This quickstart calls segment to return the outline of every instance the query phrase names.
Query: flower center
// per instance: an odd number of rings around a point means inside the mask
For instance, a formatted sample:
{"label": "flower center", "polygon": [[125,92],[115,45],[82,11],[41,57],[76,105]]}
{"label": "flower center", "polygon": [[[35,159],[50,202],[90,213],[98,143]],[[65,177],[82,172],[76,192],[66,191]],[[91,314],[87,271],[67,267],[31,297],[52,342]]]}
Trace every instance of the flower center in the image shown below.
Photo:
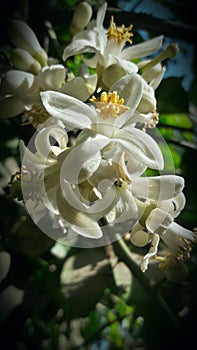
{"label": "flower center", "polygon": [[30,124],[36,129],[38,128],[40,124],[42,124],[50,117],[48,113],[44,108],[42,105],[38,104],[37,105],[33,105],[31,109],[24,112],[22,116],[23,120],[23,121],[22,125],[26,125]]}
{"label": "flower center", "polygon": [[114,20],[113,16],[112,15],[110,22],[110,26],[108,30],[107,37],[107,39],[111,40],[111,39],[115,41],[120,44],[120,43],[125,42],[123,43],[128,42],[131,44],[132,44],[132,42],[131,38],[133,35],[134,34],[130,32],[133,26],[133,25],[128,26],[130,27],[125,28],[125,26],[123,25],[119,28],[117,28],[115,23]]}
{"label": "flower center", "polygon": [[92,96],[89,101],[95,103],[98,110],[103,116],[105,118],[111,117],[116,118],[118,117],[127,110],[130,108],[126,106],[124,106],[124,100],[123,98],[119,98],[119,94],[118,96],[117,91],[112,92],[102,92],[100,96],[100,100],[99,100],[94,96]]}

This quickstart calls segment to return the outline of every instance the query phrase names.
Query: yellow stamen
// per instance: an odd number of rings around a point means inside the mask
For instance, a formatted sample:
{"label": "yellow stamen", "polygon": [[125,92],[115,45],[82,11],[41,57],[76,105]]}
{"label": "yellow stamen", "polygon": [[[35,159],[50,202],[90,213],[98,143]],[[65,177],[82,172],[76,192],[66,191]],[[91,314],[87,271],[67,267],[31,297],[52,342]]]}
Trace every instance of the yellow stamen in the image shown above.
{"label": "yellow stamen", "polygon": [[90,99],[90,102],[92,102],[96,104],[97,108],[104,118],[112,117],[116,118],[130,108],[126,106],[124,106],[124,100],[123,98],[119,98],[119,96],[117,93],[117,91],[112,91],[114,92],[102,92],[100,96],[100,100],[99,100],[94,96],[93,95]]}
{"label": "yellow stamen", "polygon": [[107,37],[107,39],[116,41],[117,43],[128,42],[131,44],[132,44],[132,42],[131,38],[133,35],[134,34],[130,32],[133,26],[133,25],[128,26],[130,27],[125,28],[125,26],[123,25],[119,28],[117,28],[115,23],[114,20],[113,16],[112,15],[110,22],[110,26],[108,30]]}

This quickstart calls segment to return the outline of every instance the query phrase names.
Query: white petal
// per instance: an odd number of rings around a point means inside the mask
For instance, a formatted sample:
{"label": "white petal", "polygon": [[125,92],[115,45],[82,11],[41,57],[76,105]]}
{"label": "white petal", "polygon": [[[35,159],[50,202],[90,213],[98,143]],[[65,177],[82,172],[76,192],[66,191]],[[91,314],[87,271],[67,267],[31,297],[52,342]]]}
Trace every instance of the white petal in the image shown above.
{"label": "white petal", "polygon": [[23,166],[27,166],[27,168],[44,168],[45,164],[45,163],[44,159],[37,157],[33,152],[32,154],[31,147],[32,147],[31,144],[26,147],[23,141],[24,140],[20,140],[19,145],[20,156],[22,163]]}
{"label": "white petal", "polygon": [[125,70],[125,72],[130,73],[136,73],[138,72],[138,68],[137,65],[132,62],[126,60],[118,57],[116,56],[115,58],[113,55],[113,61],[117,62],[121,68]]}
{"label": "white petal", "polygon": [[97,222],[93,219],[86,213],[77,210],[68,203],[62,195],[60,190],[59,192],[58,190],[57,197],[57,205],[60,213],[64,219],[65,220],[71,225],[73,225],[74,230],[80,235],[91,238],[97,239],[101,237],[102,237],[102,232]]}
{"label": "white petal", "polygon": [[[186,251],[188,250],[188,246],[186,241],[182,239],[182,237],[178,235],[174,234],[173,230],[171,228],[172,224],[168,230],[167,230],[165,234],[161,236],[162,241],[163,241],[170,250],[171,251],[176,254],[182,250],[182,249]],[[192,235],[192,232],[191,233]]]}
{"label": "white petal", "polygon": [[149,261],[150,258],[155,256],[157,252],[158,248],[158,246],[160,239],[159,235],[155,234],[154,233],[153,237],[149,251],[144,257],[141,264],[141,269],[144,273],[147,270]]}
{"label": "white petal", "polygon": [[19,20],[13,20],[10,22],[9,31],[9,35],[10,39],[15,46],[26,50],[31,54],[39,51],[42,50],[42,49],[33,31],[32,30],[26,23]]}
{"label": "white petal", "polygon": [[124,149],[131,153],[134,157],[141,161],[145,165],[154,169],[163,169],[163,157],[159,147],[152,137],[140,130],[132,127],[128,127],[116,132],[115,137],[113,140],[120,144]]}
{"label": "white petal", "polygon": [[20,97],[24,97],[24,95],[37,93],[38,89],[38,83],[37,78],[33,74],[21,71],[13,70],[8,72],[7,72],[3,78],[2,77],[1,86],[2,90],[9,94],[12,94]]}
{"label": "white petal", "polygon": [[[58,89],[59,91],[66,94],[70,96],[72,96],[82,101],[86,101],[90,96],[91,94],[86,83],[86,80],[81,77],[76,77],[71,80],[67,82],[65,82],[60,89]],[[94,88],[92,92],[92,93],[94,92]]]}
{"label": "white petal", "polygon": [[174,222],[170,225],[169,231],[171,232],[171,233],[186,239],[190,240],[194,242],[196,241],[196,237],[193,231],[187,229]]}
{"label": "white petal", "polygon": [[91,122],[96,116],[96,111],[90,107],[86,104],[75,98],[65,94],[57,92],[51,91],[41,92],[41,98],[44,105],[49,114],[58,119],[62,120],[67,128],[73,128],[77,127],[82,129],[91,127]]}
{"label": "white petal", "polygon": [[[65,129],[64,129],[57,125],[52,125],[48,127],[40,130],[36,136],[35,139],[35,146],[39,154],[40,154],[46,159],[46,161],[49,156],[52,149],[52,147],[55,143],[55,140],[59,145],[62,149],[66,148],[68,140],[68,137],[66,132]],[[54,138],[53,144],[51,144],[50,136]]]}
{"label": "white petal", "polygon": [[92,31],[85,31],[87,32],[80,33],[81,37],[84,33],[84,38],[79,38],[79,37],[78,33],[74,38],[72,42],[66,47],[63,53],[63,60],[67,60],[69,57],[77,54],[86,53],[93,53],[97,51],[97,41],[96,32]]}
{"label": "white petal", "polygon": [[106,11],[107,7],[107,3],[105,3],[107,2],[103,3],[102,7],[101,5],[97,13],[96,24],[97,27],[102,27]]}
{"label": "white petal", "polygon": [[[66,158],[64,152],[59,155],[58,160],[61,165],[61,172],[63,179],[73,184],[79,183],[83,179],[80,179],[80,172],[83,167],[86,163],[90,162],[89,177],[96,170],[99,165],[101,158],[100,150],[106,146],[110,141],[109,139],[103,136],[98,134],[93,139],[89,138],[84,142],[76,146],[68,152],[66,152]],[[92,167],[91,168],[91,163],[92,163]]]}
{"label": "white petal", "polygon": [[39,72],[38,76],[39,84],[43,90],[55,90],[59,89],[64,82],[66,77],[66,71],[64,66],[59,64],[60,65],[53,65],[49,67],[45,67]]}
{"label": "white petal", "polygon": [[132,192],[128,189],[123,189],[119,188],[121,189],[117,189],[117,194],[119,198],[115,206],[116,216],[114,222],[115,223],[121,223],[123,224],[128,221],[132,219],[133,221],[133,219],[137,220],[138,209],[133,197]]}
{"label": "white petal", "polygon": [[129,59],[139,58],[150,55],[156,51],[161,47],[163,39],[163,35],[157,37],[139,44],[137,44],[127,48],[121,52],[121,57],[125,59]]}
{"label": "white petal", "polygon": [[158,208],[156,208],[152,210],[150,214],[146,220],[146,227],[148,231],[152,233],[156,233],[160,235],[165,234],[166,231],[169,227],[173,221],[173,217],[169,214]]}
{"label": "white petal", "polygon": [[29,72],[36,75],[41,70],[41,66],[39,62],[35,59],[34,59],[32,55],[29,54],[29,52],[23,49],[16,48],[18,49],[14,49],[11,55],[11,62],[13,63],[14,67],[20,70]]}
{"label": "white petal", "polygon": [[164,176],[146,177],[139,177],[135,179],[134,178],[131,186],[132,186],[133,193],[135,193],[144,198],[149,199],[161,201],[171,199],[175,197],[182,191],[184,184],[184,180],[182,177],[174,175],[162,175]]}
{"label": "white petal", "polygon": [[174,197],[174,198],[167,200],[159,202],[158,203],[158,207],[165,211],[171,212],[170,213],[174,218],[178,216],[185,206],[186,200],[184,195],[181,191],[181,193]]}
{"label": "white petal", "polygon": [[138,105],[141,99],[142,95],[143,86],[143,82],[142,78],[138,75],[133,73],[129,74],[127,74],[121,78],[114,84],[111,86],[110,91],[117,91],[118,95],[125,100],[124,105],[130,107],[132,111],[134,111]]}

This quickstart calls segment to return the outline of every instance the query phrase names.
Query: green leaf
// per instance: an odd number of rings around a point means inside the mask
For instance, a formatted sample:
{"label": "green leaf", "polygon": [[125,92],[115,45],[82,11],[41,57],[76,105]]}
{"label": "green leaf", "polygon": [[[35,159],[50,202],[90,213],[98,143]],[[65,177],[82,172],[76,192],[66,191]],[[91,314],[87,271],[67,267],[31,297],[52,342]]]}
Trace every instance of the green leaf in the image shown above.
{"label": "green leaf", "polygon": [[191,129],[193,125],[191,121],[187,115],[186,113],[162,113],[164,114],[160,114],[159,119],[161,124],[165,124],[171,126],[187,129]]}
{"label": "green leaf", "polygon": [[158,109],[159,113],[177,113],[181,112],[181,113],[189,111],[188,110],[188,102],[189,102],[187,93],[181,85],[183,79],[179,78],[167,78],[162,81],[160,85],[156,91],[156,95],[158,103]]}
{"label": "green leaf", "polygon": [[89,312],[91,312],[97,302],[99,301],[103,294],[105,288],[110,287],[114,284],[113,277],[109,260],[105,256],[105,251],[101,248],[96,248],[92,249],[81,249],[77,255],[69,257],[63,266],[60,276],[61,286],[61,290],[66,302],[65,308],[70,318],[81,316],[87,316]]}

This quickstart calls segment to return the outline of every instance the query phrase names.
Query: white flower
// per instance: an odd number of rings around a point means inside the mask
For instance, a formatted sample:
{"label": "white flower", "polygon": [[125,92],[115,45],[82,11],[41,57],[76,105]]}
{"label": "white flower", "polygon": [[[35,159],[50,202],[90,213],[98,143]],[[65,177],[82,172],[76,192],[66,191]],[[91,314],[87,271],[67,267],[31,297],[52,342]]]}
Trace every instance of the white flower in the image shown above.
{"label": "white flower", "polygon": [[112,17],[108,31],[103,28],[103,22],[107,6],[105,2],[99,9],[97,14],[96,23],[94,27],[80,32],[75,35],[71,43],[64,49],[63,59],[65,60],[69,57],[77,54],[94,53],[92,58],[88,59],[83,56],[83,60],[89,67],[96,68],[99,76],[101,76],[108,66],[116,64],[126,73],[137,72],[138,68],[136,64],[130,62],[130,60],[147,56],[158,50],[161,47],[163,36],[155,38],[141,44],[134,45],[130,47],[125,47],[127,42],[130,44],[133,43],[131,39],[132,35],[130,32],[132,25],[127,28],[125,28],[123,24],[121,28],[117,28]]}
{"label": "white flower", "polygon": [[[48,58],[47,54],[44,49],[40,46],[35,34],[29,26],[24,22],[18,20],[14,20],[10,22],[9,35],[10,39],[16,47],[11,53],[11,57],[12,67],[2,75],[0,85],[1,94],[0,99],[0,117],[11,117],[16,116],[25,111],[29,111],[25,114],[25,118],[31,121],[36,119],[32,124],[37,127],[37,124],[41,124],[47,119],[48,115],[41,106],[40,95],[40,91],[52,90],[61,92],[75,97],[85,102],[95,90],[97,83],[97,75],[80,74],[76,77],[67,74],[67,68],[57,62],[52,62],[52,58]],[[36,122],[40,117],[40,123]]]}
{"label": "white flower", "polygon": [[[2,93],[0,100],[0,117],[13,117],[26,110],[29,111],[32,116],[37,113],[37,107],[40,111],[41,108],[40,91],[51,90],[56,91],[60,91],[64,93],[75,97],[83,101],[87,100],[93,92],[96,85],[96,76],[90,78],[76,77],[66,82],[66,70],[63,65],[57,64],[59,65],[53,65],[49,67],[43,67],[39,72],[37,76],[31,73],[18,70],[9,70],[2,78],[0,86]],[[41,114],[48,115],[44,109]]]}
{"label": "white flower", "polygon": [[[174,176],[174,183],[175,187],[174,191],[171,191],[171,198],[170,195],[170,191],[167,191],[169,199],[161,196],[157,202],[144,203],[145,209],[140,220],[131,231],[131,242],[137,246],[145,246],[150,243],[150,248],[148,252],[144,257],[141,264],[142,271],[145,271],[148,267],[148,262],[151,257],[156,257],[159,245],[160,239],[164,242],[174,256],[178,259],[183,261],[187,259],[190,249],[190,242],[194,242],[196,239],[195,233],[190,230],[186,229],[173,221],[179,215],[185,204],[185,198],[182,192],[184,182],[182,178],[178,176]],[[164,186],[163,191],[165,193],[166,186]]]}
{"label": "white flower", "polygon": [[[108,139],[108,143],[119,144],[123,151],[131,152],[134,157],[138,159],[147,166],[157,169],[162,169],[163,165],[163,158],[160,150],[156,142],[147,134],[139,129],[135,128],[136,118],[132,119],[133,114],[141,99],[143,89],[142,78],[135,74],[131,74],[127,85],[128,91],[120,86],[120,91],[123,93],[120,99],[116,92],[102,93],[100,102],[94,98],[91,100],[96,104],[96,108],[90,105],[84,103],[72,97],[60,93],[49,91],[41,93],[41,97],[45,108],[51,116],[60,120],[65,124],[66,129],[78,128],[83,130],[78,140],[84,140],[89,136],[93,139],[97,133],[104,135]],[[126,106],[124,104],[124,94],[128,102]]]}
{"label": "white flower", "polygon": [[[88,144],[78,148],[76,153],[72,148],[73,154],[67,147],[68,138],[66,130],[57,125],[52,125],[38,131],[33,144],[30,144],[27,149],[21,141],[22,175],[22,190],[25,203],[27,209],[34,221],[41,229],[54,238],[64,239],[67,231],[90,238],[100,238],[102,235],[102,231],[97,221],[102,217],[108,208],[113,205],[114,195],[113,191],[101,199],[98,199],[91,189],[87,188],[87,192],[98,200],[94,201],[86,200],[77,189],[65,180],[64,171],[62,160],[70,155],[72,159],[73,163],[83,159],[85,150],[92,146],[96,148],[97,144],[91,140]],[[82,161],[82,166],[86,174],[92,175],[98,165],[84,164]],[[102,135],[98,136],[97,141],[103,145],[108,142]],[[58,144],[58,146],[53,146],[50,139],[51,135]],[[101,158],[97,150],[98,164]],[[50,216],[55,224],[51,227]],[[36,152],[30,149],[36,149]],[[92,159],[94,164],[96,162]]]}

